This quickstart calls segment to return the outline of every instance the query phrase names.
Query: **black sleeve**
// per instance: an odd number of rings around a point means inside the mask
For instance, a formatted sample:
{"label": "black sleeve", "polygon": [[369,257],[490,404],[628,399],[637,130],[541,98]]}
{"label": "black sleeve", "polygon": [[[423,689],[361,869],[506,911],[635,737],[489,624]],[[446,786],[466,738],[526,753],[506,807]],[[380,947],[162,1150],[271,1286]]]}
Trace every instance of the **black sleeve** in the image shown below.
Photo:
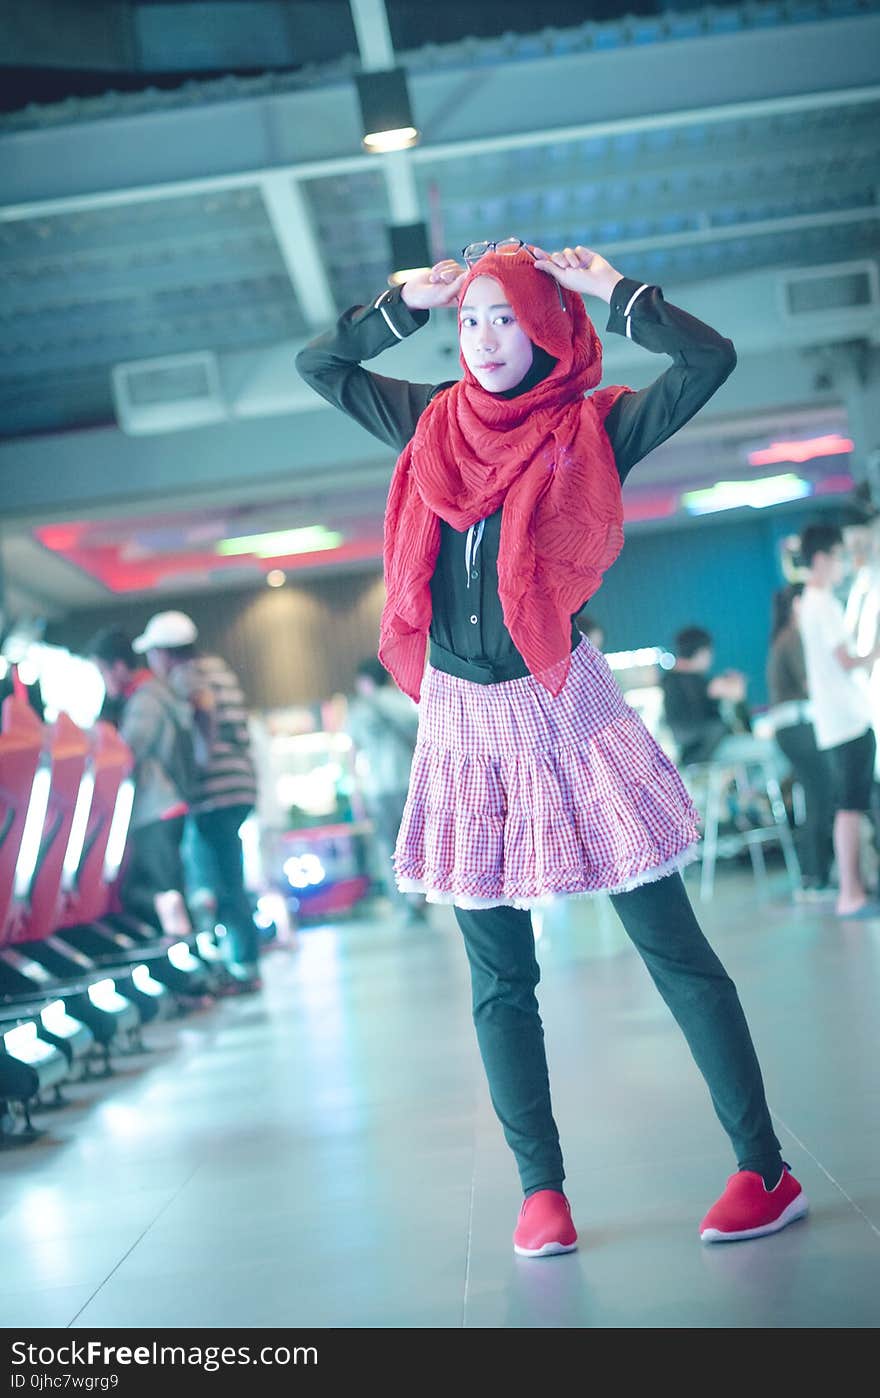
{"label": "black sleeve", "polygon": [[661,290],[655,286],[643,286],[626,277],[617,284],[612,294],[607,331],[624,335],[651,352],[668,354],[674,363],[649,386],[637,392],[621,395],[604,421],[622,482],[636,463],[690,420],[729,376],[737,362],[733,344],[704,323],[665,301]]}
{"label": "black sleeve", "polygon": [[386,444],[401,450],[411,438],[419,417],[435,391],[434,385],[412,383],[372,373],[361,367],[361,361],[374,357],[415,331],[428,320],[428,312],[411,311],[401,299],[400,287],[382,294],[372,305],[351,308],[342,315],[334,328],[312,341],[296,356],[296,367],[304,381],[333,406],[339,408]]}

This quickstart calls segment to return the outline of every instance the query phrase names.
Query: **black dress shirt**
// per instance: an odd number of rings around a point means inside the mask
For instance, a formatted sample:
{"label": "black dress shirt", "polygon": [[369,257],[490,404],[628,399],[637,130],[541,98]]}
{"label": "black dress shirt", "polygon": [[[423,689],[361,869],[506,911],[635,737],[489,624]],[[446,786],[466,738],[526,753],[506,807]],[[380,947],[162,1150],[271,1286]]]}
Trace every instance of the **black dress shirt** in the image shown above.
{"label": "black dress shirt", "polygon": [[[665,302],[661,289],[623,278],[613,291],[606,331],[624,335],[650,351],[670,355],[673,364],[646,388],[620,397],[604,421],[621,483],[635,464],[693,417],[731,373],[737,360],[733,344],[696,318]],[[346,310],[334,329],[317,338],[297,355],[297,371],[318,393],[399,453],[411,438],[421,413],[435,394],[450,386],[406,382],[369,372],[361,364],[423,326],[429,313],[409,310],[397,290],[382,293],[372,305]],[[503,506],[476,528],[460,532],[441,520],[440,550],[432,580],[431,665],[476,682],[489,683],[526,676],[528,669],[505,626],[498,591],[497,563]],[[572,622],[572,647],[580,641],[580,633]]]}

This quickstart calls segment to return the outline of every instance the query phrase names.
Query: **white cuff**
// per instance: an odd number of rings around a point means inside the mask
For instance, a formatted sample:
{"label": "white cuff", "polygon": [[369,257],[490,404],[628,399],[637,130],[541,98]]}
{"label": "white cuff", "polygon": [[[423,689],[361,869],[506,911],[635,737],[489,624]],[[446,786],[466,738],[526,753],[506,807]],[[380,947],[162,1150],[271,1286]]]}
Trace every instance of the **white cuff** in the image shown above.
{"label": "white cuff", "polygon": [[638,298],[644,291],[648,289],[648,284],[642,284],[631,297],[624,311],[624,316],[629,318],[633,306]]}
{"label": "white cuff", "polygon": [[374,309],[378,309],[392,332],[400,341],[406,337],[395,326],[385,307],[384,303],[389,299],[392,294],[390,290],[386,290],[379,296],[374,304]]}

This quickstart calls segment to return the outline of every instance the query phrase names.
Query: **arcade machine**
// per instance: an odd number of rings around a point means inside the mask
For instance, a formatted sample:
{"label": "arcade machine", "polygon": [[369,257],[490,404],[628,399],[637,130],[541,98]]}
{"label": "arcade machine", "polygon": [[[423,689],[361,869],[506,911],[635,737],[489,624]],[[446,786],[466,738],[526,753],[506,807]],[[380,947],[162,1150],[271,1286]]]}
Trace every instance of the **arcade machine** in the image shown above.
{"label": "arcade machine", "polygon": [[262,741],[256,744],[259,783],[262,799],[260,814],[264,866],[269,883],[281,892],[295,920],[301,924],[352,913],[372,889],[373,879],[369,865],[371,828],[359,807],[351,740],[341,729],[339,707],[332,703],[320,707],[277,710],[265,715]]}
{"label": "arcade machine", "polygon": [[28,805],[14,872],[12,893],[0,939],[0,993],[8,1003],[27,999],[62,1000],[69,1017],[87,1026],[104,1052],[107,1067],[111,1043],[133,1046],[138,1042],[141,1020],[137,1009],[89,959],[56,936],[61,907],[64,862],[80,800],[80,790],[89,751],[89,737],[62,713],[53,725],[43,727],[31,709],[14,695],[3,706],[4,732],[18,733],[30,729],[34,743],[40,739],[40,753],[29,792],[21,788],[12,799],[16,807]]}

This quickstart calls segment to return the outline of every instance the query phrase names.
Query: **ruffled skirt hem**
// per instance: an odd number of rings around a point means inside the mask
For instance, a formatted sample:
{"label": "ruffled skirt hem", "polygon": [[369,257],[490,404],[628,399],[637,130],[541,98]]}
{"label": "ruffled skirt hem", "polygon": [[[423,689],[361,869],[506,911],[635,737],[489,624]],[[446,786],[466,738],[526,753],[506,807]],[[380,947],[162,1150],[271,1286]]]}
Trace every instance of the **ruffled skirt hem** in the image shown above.
{"label": "ruffled skirt hem", "polygon": [[698,841],[690,845],[679,854],[653,867],[615,881],[609,886],[572,886],[563,879],[557,889],[554,879],[549,880],[550,890],[529,896],[506,895],[494,897],[479,897],[461,890],[433,886],[420,879],[397,876],[396,883],[401,892],[422,894],[429,904],[451,905],[466,909],[477,909],[504,906],[525,910],[547,906],[557,897],[587,898],[620,894],[678,873],[699,858]]}

